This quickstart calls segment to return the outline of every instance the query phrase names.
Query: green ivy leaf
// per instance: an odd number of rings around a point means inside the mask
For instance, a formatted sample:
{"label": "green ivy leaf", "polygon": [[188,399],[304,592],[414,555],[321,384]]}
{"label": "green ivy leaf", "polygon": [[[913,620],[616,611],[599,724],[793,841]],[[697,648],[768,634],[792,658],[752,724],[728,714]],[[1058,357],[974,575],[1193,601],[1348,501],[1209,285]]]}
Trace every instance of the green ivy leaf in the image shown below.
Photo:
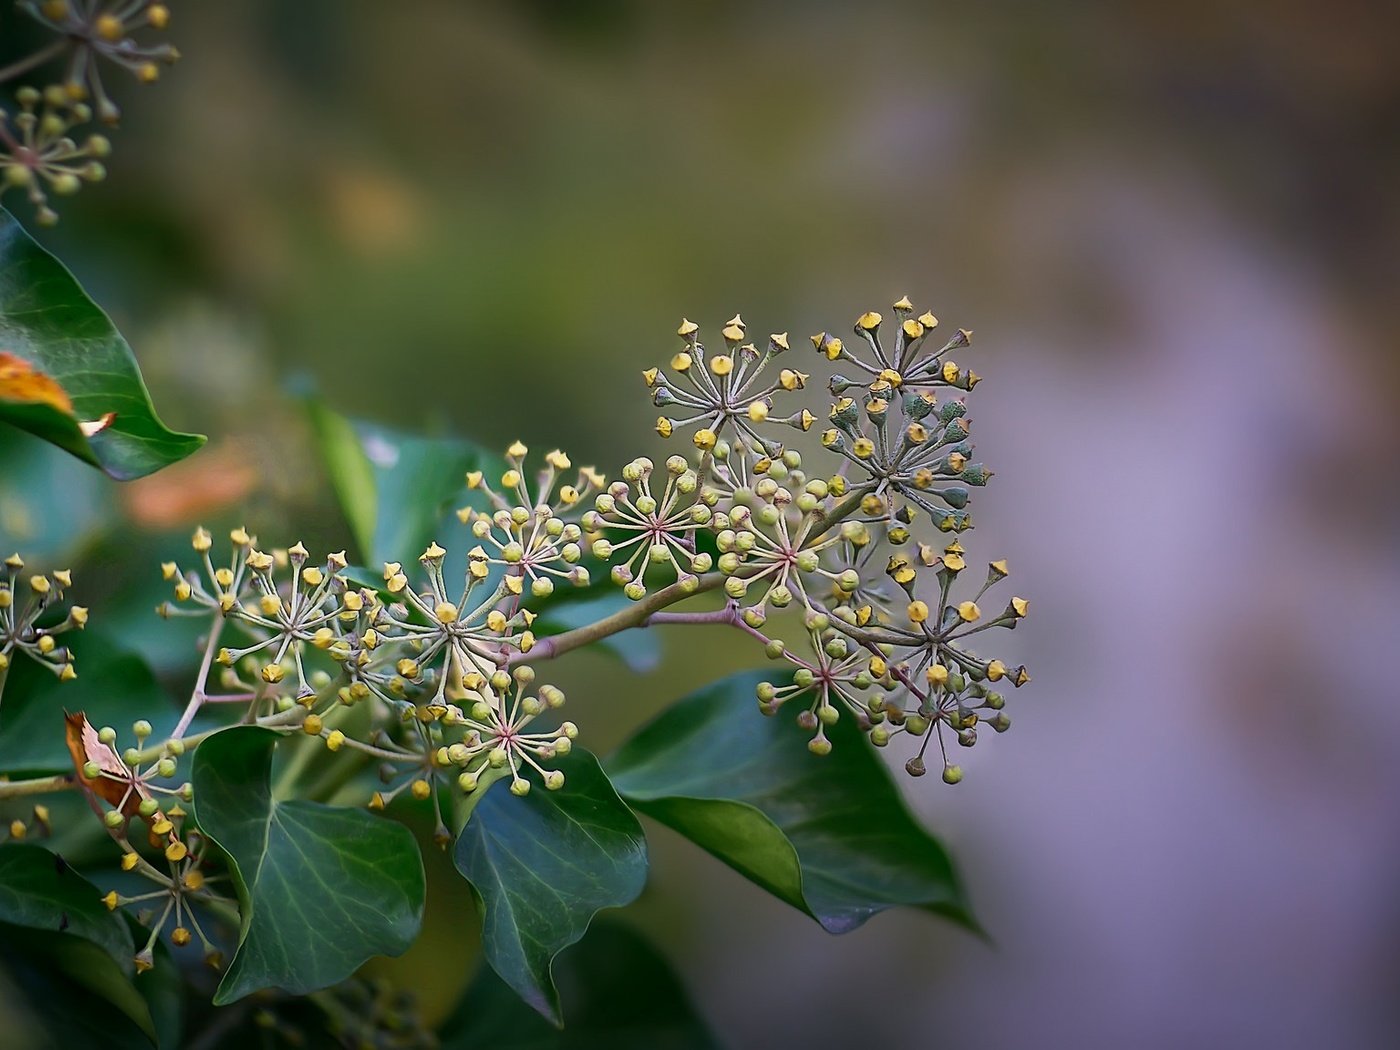
{"label": "green ivy leaf", "polygon": [[565,1029],[554,1028],[529,1008],[489,967],[482,967],[449,1019],[439,1028],[440,1050],[473,1050],[485,1046],[508,1046],[515,1050],[710,1050],[720,1046],[696,1010],[666,958],[636,932],[617,922],[598,922],[578,945],[560,954],[555,974],[570,1021]]}
{"label": "green ivy leaf", "polygon": [[[202,436],[172,432],[159,421],[131,350],[104,312],[91,300],[63,264],[32,240],[12,216],[0,207],[0,355],[0,365],[9,365],[13,382],[0,382],[0,420],[21,427],[97,466],[118,480],[128,480],[154,472],[193,453],[205,443]],[[102,421],[111,415],[111,423],[88,437],[82,423]]]}
{"label": "green ivy leaf", "polygon": [[85,940],[99,947],[128,975],[134,971],[132,961],[135,950],[132,935],[120,916],[107,909],[98,890],[58,856],[39,846],[21,843],[8,843],[0,847],[0,922]]}
{"label": "green ivy leaf", "polygon": [[[308,400],[308,409],[327,470],[361,556],[371,567],[386,561],[411,562],[434,539],[448,545],[447,529],[469,535],[449,513],[457,500],[465,501],[465,475],[469,470],[492,469],[493,459],[478,447],[461,439],[412,436],[384,426],[344,418],[313,398]],[[459,553],[465,569],[465,550]]]}
{"label": "green ivy leaf", "polygon": [[618,796],[593,755],[578,747],[557,766],[567,775],[563,788],[550,792],[537,785],[523,799],[510,794],[507,780],[491,785],[474,808],[457,841],[454,858],[458,869],[473,887],[483,919],[483,951],[492,968],[522,999],[555,1025],[562,1025],[559,995],[551,972],[557,953],[580,940],[597,911],[630,903],[642,891],[648,867],[646,844],[640,823]]}
{"label": "green ivy leaf", "polygon": [[944,848],[913,819],[882,761],[847,716],[827,731],[834,750],[826,757],[813,756],[805,747],[805,736],[788,717],[764,718],[755,708],[754,687],[774,675],[742,671],[680,700],[633,736],[607,763],[616,788],[634,808],[681,833],[765,889],[813,917],[830,933],[848,932],[887,907],[912,906],[929,909],[975,929],[961,885]]}
{"label": "green ivy leaf", "polygon": [[98,629],[71,632],[61,637],[73,650],[78,678],[61,683],[51,671],[23,655],[14,654],[0,705],[0,772],[38,774],[72,771],[73,763],[65,741],[64,711],[83,711],[94,726],[113,725],[128,742],[131,724],[140,718],[152,721],[157,732],[174,722],[172,702],[142,658],[119,647]]}
{"label": "green ivy leaf", "polygon": [[216,1005],[226,1004],[262,988],[278,988],[296,995],[323,988],[347,978],[372,955],[400,955],[416,938],[422,919],[425,887],[422,859],[409,829],[363,811],[297,800],[279,801],[271,793],[271,768],[277,733],[250,725],[222,731],[204,741],[196,751],[193,766],[196,817],[202,830],[229,856],[239,897],[242,922],[239,946],[213,999]]}

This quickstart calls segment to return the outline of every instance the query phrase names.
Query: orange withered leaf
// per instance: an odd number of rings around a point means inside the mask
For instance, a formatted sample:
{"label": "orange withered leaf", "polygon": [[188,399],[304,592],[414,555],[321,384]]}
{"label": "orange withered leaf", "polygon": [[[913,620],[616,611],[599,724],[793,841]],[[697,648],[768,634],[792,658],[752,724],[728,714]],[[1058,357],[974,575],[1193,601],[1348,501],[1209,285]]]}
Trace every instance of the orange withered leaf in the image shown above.
{"label": "orange withered leaf", "polygon": [[31,363],[9,352],[0,351],[0,400],[46,404],[67,415],[74,415],[71,399],[61,385],[50,376],[34,368]]}
{"label": "orange withered leaf", "polygon": [[[75,767],[76,775],[85,788],[114,807],[119,807],[127,818],[134,816],[142,799],[152,797],[150,791],[134,777],[113,747],[103,742],[83,712],[65,713],[67,745]],[[85,775],[84,766],[89,762],[95,763],[102,772],[110,775],[90,778]]]}
{"label": "orange withered leaf", "polygon": [[[10,352],[0,350],[0,401],[30,404],[43,404],[71,417],[76,415],[71,399],[60,383],[25,360]],[[84,437],[90,438],[108,428],[116,418],[116,412],[108,412],[91,421],[78,420],[78,426]]]}

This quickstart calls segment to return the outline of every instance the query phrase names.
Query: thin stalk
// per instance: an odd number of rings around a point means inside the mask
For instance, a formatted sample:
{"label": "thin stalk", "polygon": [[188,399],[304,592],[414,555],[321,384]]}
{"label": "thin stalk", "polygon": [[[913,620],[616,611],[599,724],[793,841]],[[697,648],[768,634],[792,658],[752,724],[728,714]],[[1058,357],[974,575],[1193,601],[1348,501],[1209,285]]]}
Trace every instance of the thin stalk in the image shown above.
{"label": "thin stalk", "polygon": [[171,734],[170,739],[180,739],[206,700],[207,677],[211,668],[214,655],[217,651],[219,638],[226,621],[221,614],[215,621],[210,630],[193,692],[185,709]]}
{"label": "thin stalk", "polygon": [[55,41],[55,42],[36,52],[5,67],[0,69],[0,84],[30,71],[62,53],[65,48],[69,46],[67,39]]}
{"label": "thin stalk", "polygon": [[43,794],[73,789],[78,785],[72,774],[61,774],[53,776],[19,781],[0,781],[0,800]]}

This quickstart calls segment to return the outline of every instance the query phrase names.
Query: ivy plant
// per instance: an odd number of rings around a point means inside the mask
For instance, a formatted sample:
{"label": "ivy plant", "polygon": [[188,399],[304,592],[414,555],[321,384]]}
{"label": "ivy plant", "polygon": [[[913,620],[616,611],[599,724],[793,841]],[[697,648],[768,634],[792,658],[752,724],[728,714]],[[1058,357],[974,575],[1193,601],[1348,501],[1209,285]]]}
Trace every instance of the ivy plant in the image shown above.
{"label": "ivy plant", "polygon": [[[1000,558],[974,564],[964,545],[974,495],[993,475],[974,455],[967,398],[981,378],[960,362],[972,339],[901,297],[887,312],[862,312],[847,336],[821,331],[803,349],[731,317],[711,340],[682,320],[670,360],[641,371],[659,446],[611,472],[523,444],[413,435],[343,416],[316,399],[305,405],[328,483],[339,501],[345,548],[314,553],[292,536],[261,537],[253,526],[194,531],[185,554],[150,567],[162,597],[146,631],[179,617],[198,624],[199,666],[179,684],[121,644],[70,569],[10,554],[0,566],[0,975],[30,999],[73,1006],[39,1016],[56,1046],[94,1037],[129,1046],[238,1045],[253,1024],[268,1038],[335,1045],[716,1046],[664,959],[631,929],[596,916],[631,904],[648,884],[647,820],[666,826],[834,935],[892,908],[914,909],[978,932],[982,927],[946,847],[910,813],[890,766],[953,786],[964,778],[957,754],[1010,727],[1006,696],[1030,676],[995,654],[995,631],[1015,629],[1029,610]],[[0,210],[0,427],[17,426],[124,482],[194,454],[204,439],[171,432],[157,418],[130,347],[66,269]],[[60,34],[51,54],[0,69],[0,82],[68,54],[70,70],[0,123],[0,175],[50,219],[49,193],[69,193],[106,142],[72,143],[71,125],[114,114],[93,69],[112,60],[147,79],[169,55],[129,35],[165,27],[165,5],[34,2],[19,7]],[[550,680],[552,663],[586,647],[617,657],[611,690],[621,694],[666,656],[661,637],[711,627],[749,644],[755,669],[700,682],[606,756],[587,749],[589,708],[609,697],[568,696]],[[454,958],[466,993],[446,1021],[431,1032],[403,991],[372,980],[369,960],[404,953],[419,939],[429,891],[461,895],[480,915],[480,963]],[[422,851],[442,849],[461,879],[429,890]],[[620,997],[638,1006],[623,1017],[607,1005]]]}

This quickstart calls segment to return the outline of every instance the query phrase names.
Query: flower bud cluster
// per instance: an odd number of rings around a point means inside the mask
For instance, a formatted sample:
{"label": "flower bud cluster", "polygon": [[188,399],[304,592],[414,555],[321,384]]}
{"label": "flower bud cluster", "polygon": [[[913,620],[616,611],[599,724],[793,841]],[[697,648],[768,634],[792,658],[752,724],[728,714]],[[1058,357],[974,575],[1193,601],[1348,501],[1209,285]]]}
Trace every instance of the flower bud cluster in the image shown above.
{"label": "flower bud cluster", "polygon": [[[199,692],[207,703],[249,703],[251,716],[280,731],[319,738],[328,749],[379,761],[384,789],[373,794],[370,806],[380,810],[404,791],[420,801],[438,797],[435,784],[453,782],[467,792],[507,774],[516,795],[528,792],[531,769],[548,789],[562,786],[564,775],[541,764],[568,751],[578,730],[570,723],[537,730],[531,723],[563,705],[564,693],[549,684],[531,691],[535,673],[518,662],[534,647],[534,612],[522,604],[562,564],[577,563],[586,540],[578,523],[563,521],[603,479],[587,469],[576,485],[555,486],[568,458],[556,451],[538,480],[533,509],[510,505],[475,474],[467,480],[496,503],[494,513],[464,512],[481,544],[470,551],[460,585],[448,580],[445,549],[434,543],[421,553],[417,572],[397,562],[385,563],[377,586],[355,585],[342,552],[314,563],[302,544],[265,553],[245,528],[231,530],[229,559],[214,562],[212,534],[199,528],[191,540],[200,570],[184,571],[174,561],[161,567],[175,594],[159,611],[164,615],[212,615],[210,650],[224,694]],[[518,475],[524,448],[516,445],[503,487],[525,503],[529,496]],[[215,649],[212,640],[226,629],[237,633]],[[351,716],[348,710],[365,704],[369,717]]]}
{"label": "flower bud cluster", "polygon": [[613,539],[601,534],[591,545],[593,555],[604,562],[615,560],[609,575],[635,601],[647,594],[647,579],[661,572],[668,582],[679,582],[684,590],[691,592],[698,586],[698,574],[711,570],[713,555],[695,548],[696,530],[710,522],[712,504],[703,499],[698,476],[683,456],[670,456],[665,464],[664,483],[654,478],[655,466],[650,458],[637,458],[623,467],[621,479],[595,498],[594,509],[583,516],[582,525],[591,534],[611,533]]}
{"label": "flower bud cluster", "polygon": [[48,197],[75,194],[84,184],[101,181],[106,175],[103,161],[111,151],[110,141],[101,134],[79,134],[76,129],[96,119],[107,125],[116,125],[122,114],[103,84],[102,65],[115,66],[144,84],[158,80],[162,69],[180,57],[170,44],[143,45],[133,34],[164,30],[171,20],[168,6],[151,0],[20,0],[18,7],[55,36],[51,42],[28,55],[10,61],[0,56],[0,83],[61,62],[62,76],[41,86],[24,85],[14,93],[19,109],[11,114],[0,108],[0,195],[8,188],[23,191],[35,208],[38,223],[48,226],[59,219]]}
{"label": "flower bud cluster", "polygon": [[[663,436],[694,427],[695,465],[678,456],[667,468],[675,478],[698,478],[698,495],[688,501],[647,499],[642,510],[608,494],[584,527],[604,534],[593,550],[604,559],[639,544],[612,573],[634,599],[647,593],[636,570],[641,550],[697,589],[722,586],[734,621],[765,640],[771,655],[795,667],[790,681],[766,683],[758,690],[761,709],[770,715],[796,701],[814,753],[829,751],[828,727],[848,716],[880,747],[902,732],[919,740],[909,772],[922,773],[924,751],[936,736],[944,753],[945,779],[955,783],[962,773],[946,756],[945,731],[964,747],[976,742],[979,720],[999,731],[1010,725],[996,683],[1025,684],[1026,670],[973,654],[966,640],[991,627],[1013,628],[1028,606],[1017,596],[996,617],[985,617],[978,602],[1006,575],[1004,562],[994,562],[984,585],[968,600],[955,601],[948,591],[965,565],[963,547],[955,540],[940,551],[926,540],[972,528],[969,503],[993,472],[974,460],[965,396],[981,379],[951,355],[971,346],[971,333],[961,329],[945,341],[932,340],[939,321],[902,298],[893,305],[893,325],[873,310],[858,317],[851,342],[824,331],[810,340],[820,357],[840,369],[826,384],[833,399],[820,445],[835,457],[830,473],[815,473],[769,424],[808,430],[813,414],[793,405],[775,414],[775,400],[804,389],[810,376],[787,367],[772,379],[763,370],[789,348],[786,336],[773,336],[762,353],[749,342],[737,316],[723,330],[726,353],[707,356],[690,321],[679,329],[683,345],[666,370],[649,368],[643,375],[657,406],[673,409],[656,427]],[[792,607],[801,613],[808,655],[797,656],[779,639],[761,634],[770,613]],[[938,595],[922,593],[918,570],[931,568]],[[713,549],[713,574],[693,564]],[[637,460],[629,469],[650,476],[650,460]]]}
{"label": "flower bud cluster", "polygon": [[143,893],[109,892],[102,898],[108,908],[133,907],[139,922],[150,930],[145,946],[133,957],[138,972],[152,967],[156,942],[168,927],[170,943],[180,948],[198,937],[210,966],[219,967],[222,958],[206,935],[196,913],[196,905],[232,903],[214,887],[228,876],[209,876],[206,870],[206,840],[185,818],[194,790],[189,782],[173,784],[187,751],[183,740],[172,739],[156,746],[142,748],[154,732],[150,723],[140,719],[130,727],[136,743],[119,751],[117,730],[109,726],[94,729],[81,714],[67,716],[69,750],[73,752],[76,775],[112,840],[121,850],[120,868],[155,884],[156,889]]}
{"label": "flower bud cluster", "polygon": [[721,330],[725,352],[708,355],[698,336],[698,325],[685,319],[677,331],[685,346],[669,360],[669,373],[658,368],[648,369],[643,376],[651,389],[654,404],[668,413],[657,418],[656,431],[664,438],[670,438],[675,431],[694,428],[693,443],[703,452],[712,451],[720,438],[731,434],[751,442],[773,455],[781,450],[781,444],[759,432],[760,425],[779,423],[805,431],[816,419],[805,408],[786,415],[774,415],[775,395],[801,389],[810,377],[792,368],[782,368],[774,375],[770,367],[790,351],[787,333],[770,335],[761,351],[748,338],[744,322],[737,314]]}
{"label": "flower bud cluster", "polygon": [[46,667],[65,682],[76,678],[73,655],[61,642],[61,636],[71,630],[85,628],[89,611],[83,606],[70,606],[61,620],[56,621],[50,610],[62,606],[65,590],[73,584],[69,570],[60,570],[45,574],[24,575],[24,561],[17,553],[5,558],[0,576],[0,681],[8,671],[14,654],[21,653]]}
{"label": "flower bud cluster", "polygon": [[518,440],[506,452],[509,467],[500,478],[501,493],[494,491],[480,470],[467,474],[468,489],[484,492],[491,506],[489,513],[467,507],[458,511],[459,520],[471,526],[473,535],[484,544],[471,551],[471,558],[516,570],[535,598],[545,598],[552,594],[557,581],[580,587],[590,584],[589,570],[580,563],[584,555],[583,530],[578,523],[586,498],[605,485],[605,478],[592,467],[580,468],[573,483],[559,483],[572,464],[568,456],[558,449],[545,455],[546,466],[536,474],[533,494],[527,483],[522,463],[529,450]]}

